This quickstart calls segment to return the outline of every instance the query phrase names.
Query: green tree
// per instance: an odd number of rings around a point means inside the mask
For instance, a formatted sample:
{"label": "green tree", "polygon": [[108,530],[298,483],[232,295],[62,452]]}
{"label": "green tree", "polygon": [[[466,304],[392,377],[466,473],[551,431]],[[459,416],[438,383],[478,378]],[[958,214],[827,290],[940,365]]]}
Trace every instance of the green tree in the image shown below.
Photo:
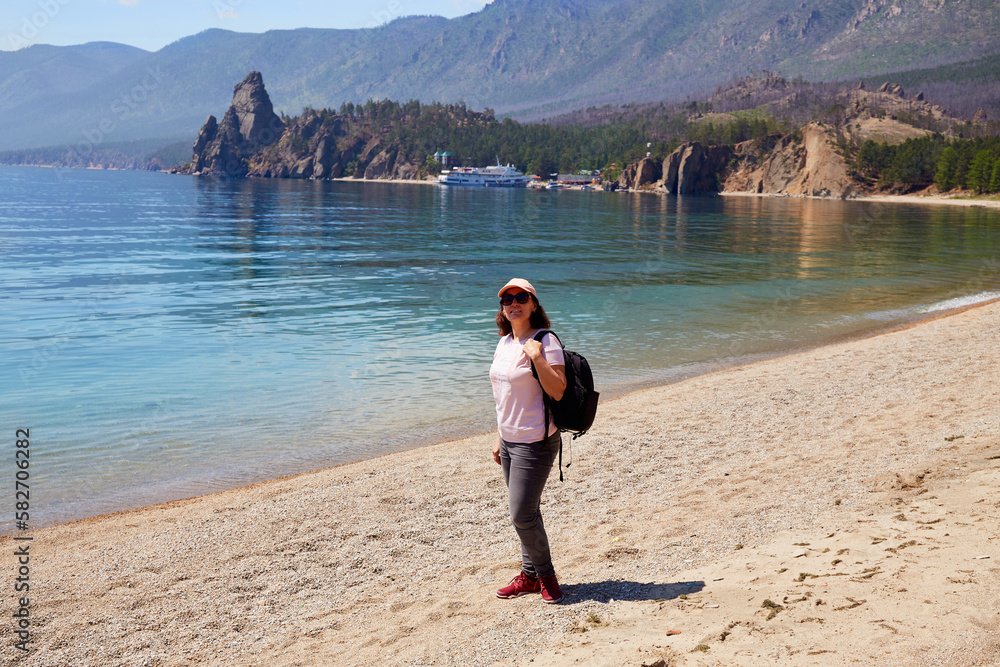
{"label": "green tree", "polygon": [[901,185],[906,189],[929,186],[934,180],[935,168],[940,154],[944,148],[944,139],[942,135],[937,134],[916,139],[910,139],[895,147],[887,153],[888,165],[883,172],[881,179],[888,183]]}
{"label": "green tree", "polygon": [[542,155],[535,158],[527,167],[529,173],[548,179],[552,173],[556,173],[558,165],[549,155]]}
{"label": "green tree", "polygon": [[957,149],[952,145],[948,145],[941,153],[937,162],[934,179],[936,185],[942,191],[947,191],[957,187],[956,172],[959,159],[959,155]]}
{"label": "green tree", "polygon": [[894,147],[868,139],[862,145],[854,161],[855,170],[863,179],[879,179],[884,171],[889,165],[893,156]]}
{"label": "green tree", "polygon": [[990,181],[988,191],[991,192],[1000,192],[1000,158],[994,162],[994,163]]}
{"label": "green tree", "polygon": [[441,163],[436,160],[433,155],[428,155],[426,158],[423,166],[426,173],[431,174],[438,174],[442,169]]}
{"label": "green tree", "polygon": [[994,158],[991,151],[984,149],[978,151],[970,162],[966,182],[968,187],[974,190],[979,194],[982,194],[988,190],[993,169]]}
{"label": "green tree", "polygon": [[968,169],[972,158],[971,148],[971,144],[967,142],[962,142],[958,151],[958,155],[954,171],[955,187],[964,189],[968,187],[967,182]]}

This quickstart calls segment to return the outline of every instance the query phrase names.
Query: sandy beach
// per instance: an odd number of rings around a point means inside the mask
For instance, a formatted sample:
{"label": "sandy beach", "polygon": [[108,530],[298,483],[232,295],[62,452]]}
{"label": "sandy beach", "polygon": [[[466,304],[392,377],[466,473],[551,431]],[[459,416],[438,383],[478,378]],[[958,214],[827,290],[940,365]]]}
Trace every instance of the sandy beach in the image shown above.
{"label": "sandy beach", "polygon": [[[877,195],[851,196],[844,201],[855,201],[888,204],[921,204],[972,207],[980,207],[994,209],[1000,209],[1000,199],[994,198],[932,194],[916,194],[900,195],[878,194]],[[807,197],[803,195],[777,195],[769,193],[756,193],[737,191],[723,191],[718,195],[733,197],[797,198],[824,199],[832,199],[829,197]]]}
{"label": "sandy beach", "polygon": [[[558,574],[568,598],[561,605],[544,605],[538,595],[499,601],[493,592],[517,573],[519,549],[507,515],[502,476],[490,456],[492,433],[224,492],[30,532],[30,594],[14,594],[17,541],[0,539],[5,565],[2,661],[14,665],[528,665],[983,665],[1000,663],[1000,555],[996,522],[1000,516],[1000,372],[997,365],[1000,303],[993,303],[890,332],[715,372],[603,402],[593,431],[574,443],[565,482],[551,479],[542,503]],[[20,595],[29,598],[31,651],[15,649],[14,614]]]}
{"label": "sandy beach", "polygon": [[855,197],[854,200],[884,203],[910,203],[939,204],[956,206],[977,207],[1000,209],[1000,199],[983,197],[975,198],[968,196],[964,197],[944,195],[926,195],[915,194],[911,195],[875,195],[864,197]]}

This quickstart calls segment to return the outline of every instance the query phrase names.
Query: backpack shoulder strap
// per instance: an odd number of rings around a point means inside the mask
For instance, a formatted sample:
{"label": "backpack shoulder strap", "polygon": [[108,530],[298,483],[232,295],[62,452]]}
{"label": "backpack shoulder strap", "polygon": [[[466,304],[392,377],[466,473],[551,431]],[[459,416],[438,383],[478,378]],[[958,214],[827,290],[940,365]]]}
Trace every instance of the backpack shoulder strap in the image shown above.
{"label": "backpack shoulder strap", "polygon": [[[564,348],[557,334],[551,330],[541,329],[533,336],[533,339],[541,343],[546,334],[551,334],[559,343],[561,348]],[[532,373],[535,379],[540,382],[537,372],[533,363],[531,363]],[[544,389],[543,394],[544,396]]]}
{"label": "backpack shoulder strap", "polygon": [[[533,363],[531,363],[532,373],[542,390],[543,405],[544,411],[544,432],[546,439],[548,436],[551,410],[550,407],[550,398],[545,392],[538,377],[537,371]],[[541,329],[532,338],[540,343],[546,334],[552,334],[559,343],[561,348],[565,348],[556,333],[549,330]],[[560,433],[559,460],[559,477],[561,483],[563,481],[562,462],[562,442]]]}
{"label": "backpack shoulder strap", "polygon": [[543,338],[544,338],[545,334],[550,334],[557,339],[561,347],[564,347],[561,341],[556,333],[550,330],[544,329],[540,329],[533,337],[533,339],[541,343]]}
{"label": "backpack shoulder strap", "polygon": [[[541,390],[542,396],[544,415],[544,437],[548,436],[549,425],[550,421],[550,413],[549,398],[542,385],[536,368],[533,362],[529,360],[531,366],[532,374],[538,383]],[[541,343],[543,338],[548,331],[543,329],[536,332],[532,339]]]}

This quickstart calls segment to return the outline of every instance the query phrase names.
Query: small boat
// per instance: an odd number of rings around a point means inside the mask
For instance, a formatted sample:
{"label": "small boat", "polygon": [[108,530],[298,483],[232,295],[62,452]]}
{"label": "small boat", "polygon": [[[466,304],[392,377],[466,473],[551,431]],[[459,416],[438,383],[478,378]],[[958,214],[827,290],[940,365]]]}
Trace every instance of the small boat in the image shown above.
{"label": "small boat", "polygon": [[558,190],[563,189],[563,185],[556,181],[551,181],[546,184],[545,188],[548,190]]}
{"label": "small boat", "polygon": [[531,178],[523,174],[511,165],[501,166],[498,161],[498,165],[483,168],[467,167],[458,167],[442,171],[436,182],[441,185],[475,187],[497,187],[520,188],[526,187]]}

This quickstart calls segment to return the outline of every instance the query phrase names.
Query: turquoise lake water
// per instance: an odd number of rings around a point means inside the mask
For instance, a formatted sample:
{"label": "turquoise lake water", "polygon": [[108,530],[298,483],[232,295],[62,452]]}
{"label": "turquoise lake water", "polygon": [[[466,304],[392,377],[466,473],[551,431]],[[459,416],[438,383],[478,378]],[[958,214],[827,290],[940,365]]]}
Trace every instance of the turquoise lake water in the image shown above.
{"label": "turquoise lake water", "polygon": [[710,369],[733,361],[802,348],[997,296],[1000,285],[1000,213],[980,208],[736,197],[675,197],[594,192],[448,189],[423,185],[265,180],[222,180],[149,173],[0,168],[0,282],[0,370],[4,379],[0,410],[12,448],[16,428],[31,428],[32,523],[40,525],[190,496],[492,429],[493,403],[487,374],[495,341],[496,290],[512,276],[531,280],[564,343],[589,357],[604,396]]}

